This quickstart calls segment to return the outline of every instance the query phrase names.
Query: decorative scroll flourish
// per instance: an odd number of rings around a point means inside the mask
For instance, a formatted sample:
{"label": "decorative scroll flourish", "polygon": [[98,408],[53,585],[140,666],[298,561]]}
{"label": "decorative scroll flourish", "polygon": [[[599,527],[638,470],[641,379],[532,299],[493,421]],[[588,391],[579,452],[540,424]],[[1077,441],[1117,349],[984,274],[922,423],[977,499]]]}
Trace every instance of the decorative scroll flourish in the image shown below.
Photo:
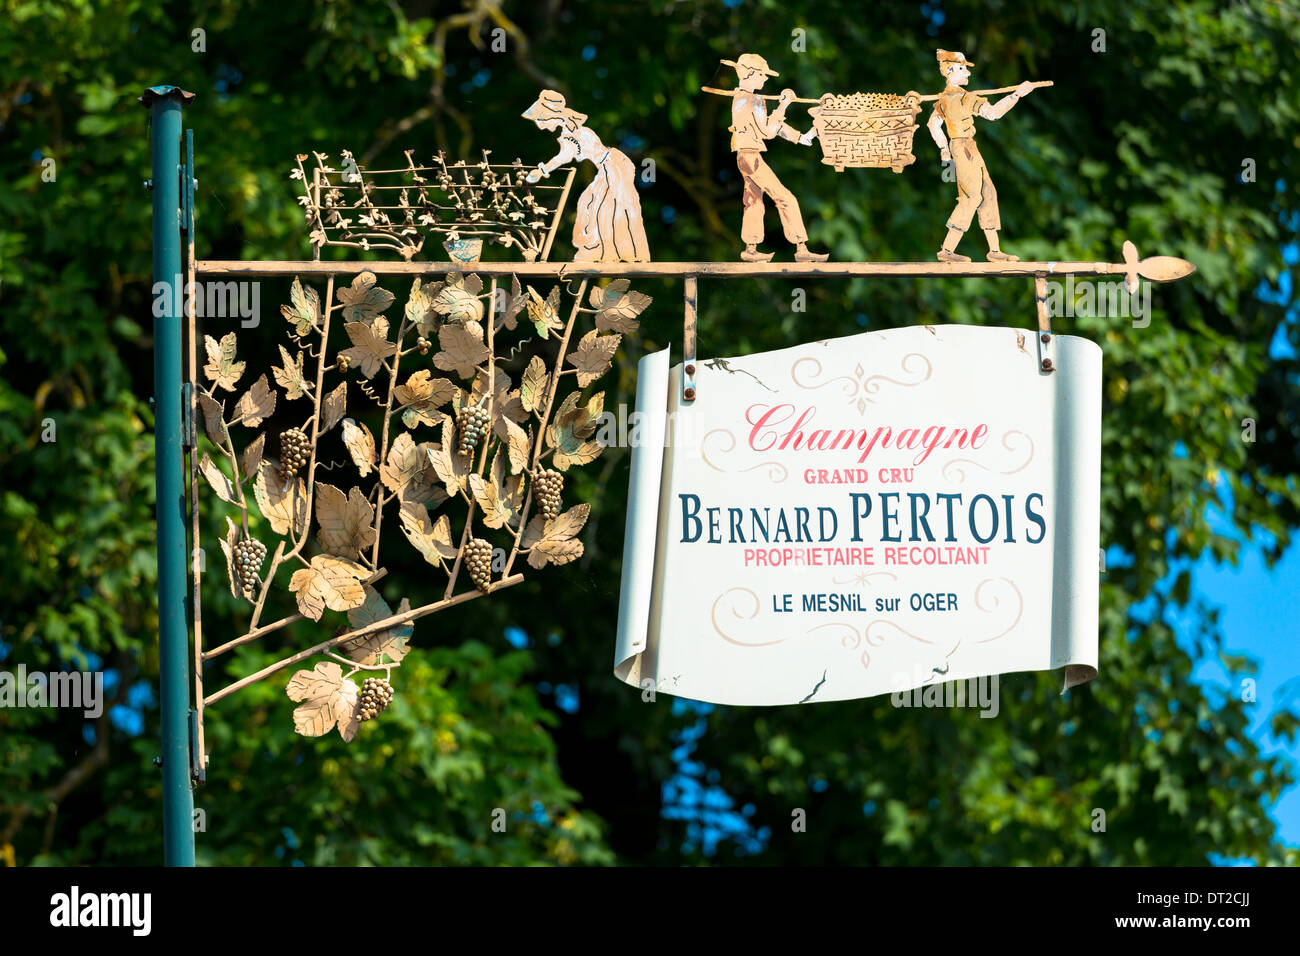
{"label": "decorative scroll flourish", "polygon": [[358,166],[352,153],[343,149],[341,168],[331,166],[329,154],[312,152],[317,164],[309,173],[304,164],[309,155],[299,154],[289,177],[300,182],[304,193],[299,198],[313,245],[393,250],[408,261],[422,251],[427,236],[440,235],[450,260],[468,263],[478,260],[485,241],[517,249],[527,262],[546,258],[568,196],[574,170],[571,166],[559,182],[534,184],[527,179],[531,168],[517,158],[510,164],[490,163],[490,150],[483,150],[480,163],[448,162],[441,150],[429,165],[416,165],[412,150],[406,151],[406,168],[371,171]]}
{"label": "decorative scroll flourish", "polygon": [[840,645],[847,650],[855,650],[862,647],[859,659],[864,670],[870,667],[870,648],[883,646],[884,635],[872,636],[871,625],[882,622],[874,621],[860,631],[855,625],[845,622],[831,622],[810,628],[805,633],[810,634],[827,629],[837,629],[841,630]]}
{"label": "decorative scroll flourish", "polygon": [[719,621],[719,608],[726,600],[727,604],[726,610],[732,620],[743,621],[753,620],[759,614],[760,602],[758,594],[751,589],[739,587],[733,587],[722,592],[716,597],[711,608],[711,619],[715,632],[724,640],[731,644],[742,647],[758,647],[775,645],[783,642],[786,638],[763,642],[751,642],[738,639],[724,630],[723,624],[731,625],[725,613],[722,622]]}
{"label": "decorative scroll flourish", "polygon": [[886,577],[896,582],[897,576],[894,572],[884,571],[867,572],[863,571],[844,579],[834,578],[833,582],[835,585],[858,584],[870,586],[870,579],[877,577]]}
{"label": "decorative scroll flourish", "polygon": [[[559,285],[546,292],[512,281],[509,290],[456,271],[429,285],[416,278],[398,314],[388,317],[396,297],[363,271],[345,288],[329,279],[323,296],[296,278],[284,314],[289,346],[278,348],[281,364],[256,377],[239,355],[236,333],[203,337],[207,360],[197,392],[202,478],[226,507],[223,541],[231,596],[252,606],[246,633],[202,654],[205,661],[303,620],[321,623],[322,641],[241,679],[205,698],[208,705],[288,666],[321,654],[327,659],[294,674],[287,687],[298,733],[316,737],[336,729],[346,741],[393,700],[392,675],[408,652],[415,620],[522,581],[511,569],[521,555],[534,570],[580,558],[588,504],[563,508],[565,472],[594,460],[604,449],[595,436],[605,393],[580,398],[610,368],[623,334],[635,331],[650,297],[629,290],[625,278],[594,289],[580,282],[567,303]],[[414,607],[406,596],[394,610],[375,585],[388,574],[381,558],[385,517],[399,521],[402,536],[446,584],[440,596]],[[293,607],[272,623],[262,624],[264,611],[279,604]],[[574,332],[581,315],[592,315],[594,328],[579,337]],[[559,345],[529,356],[518,339],[534,344]]]}
{"label": "decorative scroll flourish", "polygon": [[[807,635],[828,628],[837,628],[842,631],[841,646],[851,651],[863,646],[860,661],[864,669],[869,669],[871,661],[869,648],[883,646],[886,635],[879,632],[881,628],[891,628],[911,640],[921,644],[934,645],[934,641],[913,633],[891,620],[879,617],[864,626],[860,631],[855,625],[844,622],[835,622],[819,625],[809,629]],[[983,644],[999,639],[1014,630],[1023,615],[1023,597],[1015,582],[1007,578],[988,578],[980,582],[976,587],[974,598],[978,609],[991,615],[1002,608],[1002,599],[995,589],[1004,584],[1014,596],[1014,616],[1007,626],[991,636],[975,640],[975,644]],[[959,640],[944,656],[944,660],[950,659],[962,645],[963,641]],[[936,668],[928,680],[947,671],[947,664],[942,670]]]}
{"label": "decorative scroll flourish", "polygon": [[[883,382],[906,388],[916,387],[929,379],[932,373],[932,365],[926,357],[919,353],[909,353],[903,357],[900,367],[903,372],[917,377],[915,381],[904,381],[884,375],[876,375],[869,377],[863,382],[862,389],[865,395],[874,395],[878,393],[881,387],[879,383]],[[919,366],[924,370],[917,373],[911,372],[912,366]]]}
{"label": "decorative scroll flourish", "polygon": [[[865,414],[868,404],[876,404],[873,396],[879,393],[883,382],[907,389],[918,386],[931,378],[932,366],[926,357],[919,353],[909,353],[903,357],[900,366],[902,372],[915,381],[907,381],[881,374],[867,376],[866,370],[859,361],[852,373],[832,377],[820,382],[814,380],[822,374],[823,366],[820,360],[812,357],[798,359],[791,367],[791,379],[797,386],[806,390],[816,390],[839,382],[848,405],[855,408],[859,414]],[[804,365],[811,365],[811,370],[800,370]]]}
{"label": "decorative scroll flourish", "polygon": [[[721,466],[709,457],[710,452],[707,447],[714,436],[724,436],[727,443],[725,447],[720,447],[716,452],[726,455],[734,451],[736,446],[736,436],[728,429],[718,428],[708,432],[701,438],[700,449],[701,458],[707,466],[721,473],[727,473],[732,470]],[[757,463],[737,470],[740,474],[764,468],[768,469],[767,475],[770,482],[781,483],[787,480],[789,473],[785,465],[775,460]]]}
{"label": "decorative scroll flourish", "polygon": [[[1018,457],[1011,462],[1011,467],[995,472],[1000,475],[1007,476],[1020,472],[1032,462],[1035,452],[1035,444],[1028,434],[1019,430],[1009,430],[1002,435],[1001,444],[1006,450],[1014,455],[1020,455],[1016,446],[1028,445],[1023,461],[1019,461]],[[941,473],[944,479],[960,484],[965,482],[967,475],[964,465],[973,466],[987,472],[993,470],[989,466],[969,458],[953,458],[942,466]]]}
{"label": "decorative scroll flourish", "polygon": [[[980,582],[976,589],[975,600],[978,609],[987,613],[993,613],[1001,607],[1001,600],[996,593],[991,592],[991,586],[995,587],[1000,584],[1004,584],[1010,588],[1015,600],[1015,614],[1010,624],[1003,630],[989,637],[974,642],[982,644],[996,640],[1011,632],[1019,623],[1023,614],[1024,606],[1023,597],[1015,582],[1007,578],[990,578]],[[986,607],[985,600],[986,592],[991,599],[991,604]]]}
{"label": "decorative scroll flourish", "polygon": [[[876,640],[872,640],[873,630],[879,627],[892,628],[909,639],[918,643],[933,645],[933,641],[912,633],[894,622],[886,619],[877,619],[868,623],[863,629],[864,639],[869,646],[882,646],[884,639],[884,635],[879,635]],[[864,651],[861,660],[862,665],[865,669],[869,667],[870,660],[868,654]]]}

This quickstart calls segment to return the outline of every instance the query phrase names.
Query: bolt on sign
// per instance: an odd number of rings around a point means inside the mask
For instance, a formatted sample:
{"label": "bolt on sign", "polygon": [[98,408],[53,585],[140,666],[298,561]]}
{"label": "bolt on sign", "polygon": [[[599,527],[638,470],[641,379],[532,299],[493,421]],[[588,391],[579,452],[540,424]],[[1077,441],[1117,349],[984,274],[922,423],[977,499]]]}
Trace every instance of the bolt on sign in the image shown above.
{"label": "bolt on sign", "polygon": [[627,683],[704,701],[745,705],[779,705],[866,697],[950,681],[1012,672],[1063,669],[1066,689],[1097,674],[1101,392],[1101,350],[1085,338],[1059,336],[1057,374],[1045,376],[1024,331],[1008,328],[922,326],[856,335],[767,353],[701,363],[697,379],[704,401],[679,401],[682,368],[669,369],[667,350],[641,360],[636,404],[649,438],[633,451],[615,672]]}

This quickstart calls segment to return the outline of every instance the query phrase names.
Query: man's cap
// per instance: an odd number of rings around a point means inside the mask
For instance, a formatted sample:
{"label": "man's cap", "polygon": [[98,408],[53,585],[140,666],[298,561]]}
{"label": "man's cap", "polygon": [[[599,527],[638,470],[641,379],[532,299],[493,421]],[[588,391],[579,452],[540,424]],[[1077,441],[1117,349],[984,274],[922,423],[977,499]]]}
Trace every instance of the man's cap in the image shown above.
{"label": "man's cap", "polygon": [[740,70],[756,71],[770,77],[777,77],[779,73],[770,69],[764,57],[757,54],[747,53],[742,55],[736,60],[721,59],[723,65],[735,67]]}
{"label": "man's cap", "polygon": [[950,51],[939,49],[936,52],[936,58],[939,64],[941,71],[945,70],[950,64],[960,64],[974,69],[975,64],[965,58],[964,53],[960,51]]}

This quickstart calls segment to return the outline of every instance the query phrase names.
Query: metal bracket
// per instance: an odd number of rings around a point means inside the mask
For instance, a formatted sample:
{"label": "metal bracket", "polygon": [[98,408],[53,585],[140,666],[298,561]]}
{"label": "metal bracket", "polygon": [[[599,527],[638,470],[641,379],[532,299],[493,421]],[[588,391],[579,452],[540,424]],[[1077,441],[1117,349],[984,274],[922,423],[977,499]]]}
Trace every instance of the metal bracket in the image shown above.
{"label": "metal bracket", "polygon": [[1047,302],[1046,276],[1038,275],[1035,278],[1035,294],[1038,329],[1037,334],[1040,370],[1045,373],[1053,373],[1056,369],[1053,338]]}
{"label": "metal bracket", "polygon": [[189,721],[191,766],[191,775],[193,782],[197,785],[205,783],[206,777],[206,761],[200,750],[198,716],[197,710],[189,709]]}
{"label": "metal bracket", "polygon": [[185,163],[181,167],[181,225],[181,229],[185,231],[185,235],[194,235],[194,130],[185,130]]}
{"label": "metal bracket", "polygon": [[684,280],[684,327],[683,350],[683,386],[682,399],[686,402],[693,402],[697,397],[697,301],[698,297],[697,276],[688,274]]}
{"label": "metal bracket", "polygon": [[181,442],[183,449],[190,450],[196,447],[197,439],[196,422],[194,412],[194,393],[193,384],[189,382],[183,382],[181,390]]}

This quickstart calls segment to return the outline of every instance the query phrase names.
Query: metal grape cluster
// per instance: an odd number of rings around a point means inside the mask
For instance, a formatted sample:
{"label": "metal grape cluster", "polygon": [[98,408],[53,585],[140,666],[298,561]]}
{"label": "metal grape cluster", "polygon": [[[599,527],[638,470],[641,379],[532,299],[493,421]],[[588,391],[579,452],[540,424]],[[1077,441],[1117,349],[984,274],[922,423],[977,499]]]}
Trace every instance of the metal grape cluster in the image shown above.
{"label": "metal grape cluster", "polygon": [[549,519],[557,516],[562,505],[563,476],[558,472],[552,469],[538,469],[534,474],[534,493],[538,501],[539,513],[544,517]]}

